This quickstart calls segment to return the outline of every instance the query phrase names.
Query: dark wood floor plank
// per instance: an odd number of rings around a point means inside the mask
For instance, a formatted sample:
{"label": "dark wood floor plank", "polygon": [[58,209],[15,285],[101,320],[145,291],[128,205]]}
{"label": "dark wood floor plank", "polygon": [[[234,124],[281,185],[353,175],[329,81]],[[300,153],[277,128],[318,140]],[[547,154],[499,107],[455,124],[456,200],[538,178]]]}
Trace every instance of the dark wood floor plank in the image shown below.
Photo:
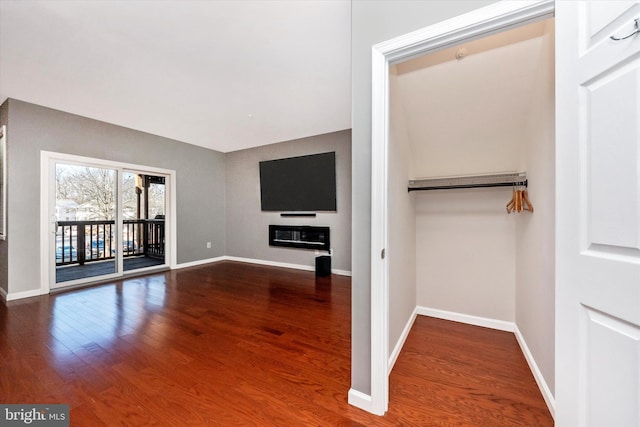
{"label": "dark wood floor plank", "polygon": [[200,267],[157,273],[52,295],[16,301],[0,307],[0,403],[68,403],[71,408],[71,426],[154,425],[251,425],[384,426],[398,425],[513,426],[552,426],[553,422],[513,334],[418,316],[390,377],[390,406],[385,417],[374,416],[347,404],[347,395],[350,385],[351,284],[348,276],[315,277],[314,273],[225,261]]}

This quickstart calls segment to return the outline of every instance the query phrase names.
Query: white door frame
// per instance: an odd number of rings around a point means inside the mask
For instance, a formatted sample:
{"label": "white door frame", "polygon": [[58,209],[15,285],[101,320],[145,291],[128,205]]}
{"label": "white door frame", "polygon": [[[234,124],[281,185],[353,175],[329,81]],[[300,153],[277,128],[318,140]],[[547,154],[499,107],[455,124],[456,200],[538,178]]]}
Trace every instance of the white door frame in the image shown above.
{"label": "white door frame", "polygon": [[[45,151],[41,151],[40,180],[40,270],[41,281],[40,294],[48,294],[55,284],[55,277],[52,262],[52,240],[50,235],[53,231],[53,226],[52,216],[56,214],[50,210],[55,203],[50,196],[55,193],[55,181],[52,167],[56,162],[79,163],[98,167],[111,168],[121,170],[132,170],[152,174],[162,175],[166,177],[165,196],[167,205],[165,219],[166,234],[168,238],[168,244],[165,248],[165,261],[172,270],[177,266],[176,240],[176,172],[172,170],[81,156]],[[101,279],[116,277],[122,277],[122,266],[120,266],[120,273],[96,278]],[[121,201],[121,196],[119,193],[118,198],[120,207]],[[120,255],[117,262],[123,263]],[[118,224],[120,221],[120,213],[118,212]],[[121,247],[118,252],[121,254]]]}
{"label": "white door frame", "polygon": [[387,41],[374,45],[372,49],[372,124],[371,241],[371,400],[361,399],[357,405],[374,414],[382,415],[387,411],[388,403],[389,352],[388,343],[389,305],[388,270],[388,257],[384,256],[384,250],[388,247],[387,234],[387,184],[388,180],[387,157],[389,142],[389,87],[389,66],[398,63],[461,43],[473,40],[553,16],[555,8],[554,0],[539,0],[535,1],[514,1],[500,2]]}

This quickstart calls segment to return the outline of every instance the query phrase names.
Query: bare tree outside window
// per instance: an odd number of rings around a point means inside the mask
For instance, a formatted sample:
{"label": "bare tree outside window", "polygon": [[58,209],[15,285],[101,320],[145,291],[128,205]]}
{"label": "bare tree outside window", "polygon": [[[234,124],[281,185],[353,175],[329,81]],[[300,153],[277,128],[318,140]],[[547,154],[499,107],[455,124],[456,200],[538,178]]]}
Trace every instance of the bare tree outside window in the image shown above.
{"label": "bare tree outside window", "polygon": [[[71,202],[77,209],[76,215],[72,218],[57,218],[60,219],[87,220],[115,220],[114,206],[117,198],[116,175],[114,170],[99,168],[59,164],[56,169],[56,200]],[[124,173],[122,189],[123,195],[123,211],[124,219],[136,219],[142,216],[137,210],[138,196],[136,192],[136,173]],[[151,184],[148,191],[149,199],[149,217],[154,218],[158,215],[165,215],[165,185]]]}

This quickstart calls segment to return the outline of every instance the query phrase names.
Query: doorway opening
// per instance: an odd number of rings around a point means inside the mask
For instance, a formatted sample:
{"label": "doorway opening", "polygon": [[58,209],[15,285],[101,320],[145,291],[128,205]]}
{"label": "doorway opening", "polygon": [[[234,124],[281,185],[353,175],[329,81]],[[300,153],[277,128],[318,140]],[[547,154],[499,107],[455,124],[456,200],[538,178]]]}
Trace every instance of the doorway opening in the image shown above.
{"label": "doorway opening", "polygon": [[[389,320],[389,373],[418,314],[507,331],[516,335],[532,369],[537,371],[538,384],[549,402],[552,398],[554,371],[554,259],[555,161],[554,19],[549,19],[470,41],[392,66],[389,75],[388,228]],[[506,207],[515,194],[524,194],[536,209],[510,211]],[[501,186],[496,181],[510,173],[523,176],[524,184]],[[421,186],[408,193],[410,182],[432,183],[434,187]],[[457,183],[468,184],[437,187],[435,183]]]}
{"label": "doorway opening", "polygon": [[368,402],[355,394],[350,394],[350,402],[377,414],[384,414],[388,406],[388,377],[391,367],[389,341],[390,310],[389,303],[389,256],[385,256],[389,243],[389,153],[389,80],[390,66],[424,54],[431,53],[468,41],[494,34],[553,16],[555,4],[551,1],[541,1],[533,3],[522,4],[517,2],[492,5],[482,9],[372,47],[372,168],[375,172],[372,177],[371,261],[371,396]]}

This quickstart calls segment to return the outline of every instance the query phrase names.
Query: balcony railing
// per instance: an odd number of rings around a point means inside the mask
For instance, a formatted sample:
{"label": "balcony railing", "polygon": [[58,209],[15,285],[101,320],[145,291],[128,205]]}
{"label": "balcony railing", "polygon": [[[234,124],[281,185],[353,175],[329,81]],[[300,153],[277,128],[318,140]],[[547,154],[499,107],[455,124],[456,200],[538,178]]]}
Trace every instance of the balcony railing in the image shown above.
{"label": "balcony railing", "polygon": [[[56,266],[75,264],[83,265],[90,262],[114,259],[116,252],[116,233],[115,220],[92,220],[90,221],[59,221],[56,239]],[[163,258],[165,251],[165,224],[163,219],[136,219],[136,220],[123,220],[123,226],[121,243],[124,257],[143,256],[158,258]]]}

